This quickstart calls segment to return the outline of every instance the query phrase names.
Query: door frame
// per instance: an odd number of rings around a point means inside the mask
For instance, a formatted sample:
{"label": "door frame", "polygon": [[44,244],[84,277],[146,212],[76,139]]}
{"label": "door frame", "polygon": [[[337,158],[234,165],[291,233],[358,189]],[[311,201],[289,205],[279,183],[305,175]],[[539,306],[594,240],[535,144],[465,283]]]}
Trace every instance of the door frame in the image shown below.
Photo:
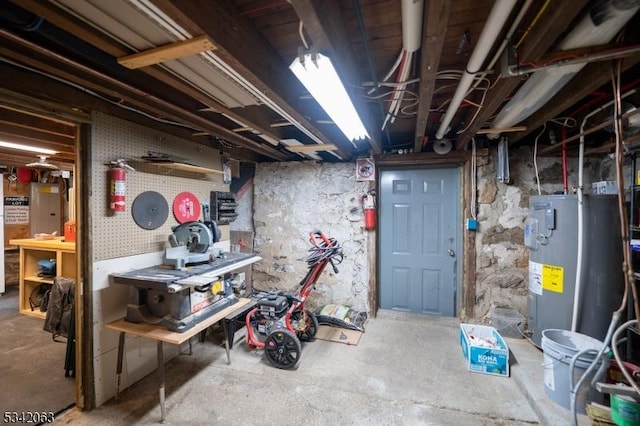
{"label": "door frame", "polygon": [[[446,166],[461,168],[460,185],[460,205],[462,209],[459,215],[463,218],[471,218],[470,204],[472,191],[471,186],[471,160],[472,156],[471,151],[453,151],[444,156],[433,153],[416,153],[400,155],[384,155],[376,158],[376,192],[380,194],[380,174],[382,170],[429,168],[435,166]],[[467,230],[460,222],[462,239],[462,252],[459,257],[460,261],[460,271],[458,287],[459,291],[456,303],[458,313],[457,317],[462,319],[474,317],[476,285],[475,281],[476,261],[476,232]],[[375,279],[371,280],[369,301],[374,318],[379,308],[380,298],[379,286],[380,280],[379,260],[380,252],[380,236],[378,231],[380,216],[378,211],[375,238],[369,238],[376,246],[369,249],[376,254],[371,261],[370,271]],[[484,149],[476,151],[476,158],[488,157],[488,149]],[[379,211],[379,206],[375,207]]]}
{"label": "door frame", "polygon": [[44,100],[28,95],[24,95],[4,89],[0,89],[0,103],[27,112],[31,112],[54,119],[58,119],[74,125],[76,129],[74,156],[73,186],[76,190],[76,274],[74,311],[75,317],[75,356],[73,369],[75,386],[75,407],[85,410],[93,408],[95,404],[94,389],[93,348],[93,332],[92,311],[93,307],[91,277],[91,257],[90,250],[91,244],[89,228],[88,205],[91,189],[90,171],[91,163],[87,154],[90,150],[90,126],[91,118],[89,114],[58,102]]}

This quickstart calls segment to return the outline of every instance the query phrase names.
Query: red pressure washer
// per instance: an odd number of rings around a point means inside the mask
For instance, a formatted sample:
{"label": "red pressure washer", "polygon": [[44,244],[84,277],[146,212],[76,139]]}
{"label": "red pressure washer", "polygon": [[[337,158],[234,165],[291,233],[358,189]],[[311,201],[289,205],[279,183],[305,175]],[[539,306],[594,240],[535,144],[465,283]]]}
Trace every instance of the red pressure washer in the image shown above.
{"label": "red pressure washer", "polygon": [[301,341],[311,341],[315,336],[318,329],[318,322],[314,313],[305,309],[304,304],[328,263],[332,266],[334,273],[338,273],[337,264],[341,263],[343,259],[342,248],[334,238],[328,238],[323,232],[316,231],[310,234],[310,241],[313,247],[309,249],[310,254],[307,259],[309,270],[301,282],[298,292],[274,291],[261,293],[255,307],[246,315],[247,345],[249,349],[257,348],[264,349],[264,357],[275,367],[283,369],[292,369],[299,363],[301,352]]}

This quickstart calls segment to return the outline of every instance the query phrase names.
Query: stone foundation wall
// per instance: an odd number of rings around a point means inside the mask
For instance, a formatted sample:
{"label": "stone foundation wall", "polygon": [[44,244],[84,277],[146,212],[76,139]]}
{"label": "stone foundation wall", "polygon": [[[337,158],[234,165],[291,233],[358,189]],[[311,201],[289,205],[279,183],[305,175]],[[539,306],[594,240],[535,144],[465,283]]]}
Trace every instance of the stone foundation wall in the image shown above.
{"label": "stone foundation wall", "polygon": [[[344,245],[345,259],[337,275],[329,268],[324,272],[317,290],[312,294],[311,303],[315,307],[330,303],[339,303],[368,311],[369,283],[369,259],[374,259],[375,253],[368,252],[369,240],[375,236],[363,229],[360,198],[368,189],[368,182],[356,182],[353,164],[317,164],[313,162],[295,163],[265,163],[257,165],[254,190],[254,203],[255,251],[264,259],[254,266],[254,286],[260,289],[295,289],[307,270],[305,260],[309,246],[308,233],[318,228]],[[478,160],[478,212],[479,228],[476,235],[476,292],[475,317],[482,318],[488,315],[492,307],[506,307],[527,314],[528,270],[528,251],[523,242],[523,224],[528,213],[529,197],[538,193],[532,148],[520,148],[511,152],[510,159],[511,184],[498,183],[496,177],[497,156],[495,149]],[[537,163],[541,194],[550,194],[563,191],[561,158],[539,157]],[[587,159],[585,163],[585,192],[590,192],[592,181],[615,180],[615,171],[612,159]],[[569,158],[569,190],[577,186],[577,158]],[[625,171],[625,182],[629,182],[630,173],[628,165]]]}
{"label": "stone foundation wall", "polygon": [[343,164],[306,162],[262,163],[257,165],[254,183],[254,208],[253,215],[255,234],[254,249],[263,259],[253,267],[253,284],[255,289],[267,290],[272,289],[295,290],[308,270],[306,259],[310,247],[309,234],[318,229],[342,244],[345,256],[342,264],[338,265],[339,273],[335,274],[330,266],[326,268],[309,300],[309,307],[313,309],[329,303],[338,303],[368,312],[369,267],[367,247],[368,231],[364,230],[360,198],[368,189],[368,182],[356,182],[354,165],[350,163]]}
{"label": "stone foundation wall", "polygon": [[5,268],[5,285],[19,285],[19,274],[20,270],[19,259],[19,249],[13,250],[5,250],[4,256]]}
{"label": "stone foundation wall", "polygon": [[[510,168],[511,184],[498,183],[496,177],[497,154],[495,149],[490,151],[490,155],[478,162],[478,214],[479,226],[476,242],[476,297],[475,316],[479,318],[488,316],[492,307],[504,307],[514,309],[525,315],[527,314],[528,276],[528,250],[524,243],[524,221],[528,213],[529,199],[531,195],[538,195],[538,188],[532,148],[524,147],[510,152]],[[540,194],[563,193],[562,166],[560,157],[537,157],[537,166],[540,183]],[[603,180],[615,180],[615,168],[613,160],[607,159],[586,158],[585,162],[584,177],[584,193],[591,193],[591,182]],[[578,184],[578,158],[568,158],[569,177],[568,181],[569,191],[573,192]],[[630,172],[627,166],[625,172],[627,187]]]}

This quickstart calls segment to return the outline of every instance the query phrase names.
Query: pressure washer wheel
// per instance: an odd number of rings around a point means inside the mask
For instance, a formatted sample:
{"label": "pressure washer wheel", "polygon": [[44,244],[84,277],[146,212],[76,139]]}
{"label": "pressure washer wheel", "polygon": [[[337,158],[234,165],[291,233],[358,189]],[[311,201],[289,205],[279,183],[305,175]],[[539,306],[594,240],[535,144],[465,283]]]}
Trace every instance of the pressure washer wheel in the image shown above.
{"label": "pressure washer wheel", "polygon": [[[301,342],[305,342],[312,341],[315,337],[318,331],[319,324],[316,315],[312,312],[308,310],[304,310],[304,325],[301,329],[296,331],[297,336]],[[294,315],[301,316],[300,312],[292,314],[292,320],[294,317]],[[296,318],[301,322],[302,318]]]}
{"label": "pressure washer wheel", "polygon": [[290,331],[286,329],[279,329],[272,332],[266,337],[264,351],[265,356],[270,363],[275,367],[282,369],[291,369],[295,367],[299,361],[301,354],[301,344],[299,339]]}

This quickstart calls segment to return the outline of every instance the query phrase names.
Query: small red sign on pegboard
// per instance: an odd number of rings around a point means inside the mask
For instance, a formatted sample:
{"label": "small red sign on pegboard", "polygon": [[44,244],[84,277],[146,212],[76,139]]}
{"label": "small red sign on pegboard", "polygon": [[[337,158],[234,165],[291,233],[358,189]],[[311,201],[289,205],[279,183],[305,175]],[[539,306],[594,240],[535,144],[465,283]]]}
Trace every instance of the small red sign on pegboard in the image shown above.
{"label": "small red sign on pegboard", "polygon": [[189,192],[180,192],[175,198],[173,202],[173,213],[177,221],[181,224],[192,221],[196,221],[200,218],[201,208],[200,203],[197,196]]}

